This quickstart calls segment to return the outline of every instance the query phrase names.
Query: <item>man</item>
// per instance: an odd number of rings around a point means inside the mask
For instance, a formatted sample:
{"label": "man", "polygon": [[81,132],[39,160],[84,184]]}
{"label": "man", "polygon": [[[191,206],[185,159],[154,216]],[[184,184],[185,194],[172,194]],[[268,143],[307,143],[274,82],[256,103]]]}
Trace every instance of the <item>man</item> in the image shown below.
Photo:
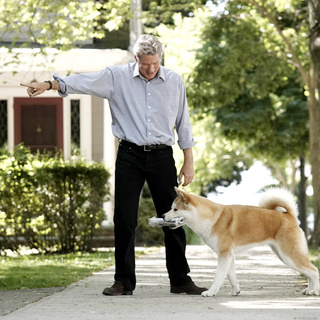
{"label": "man", "polygon": [[[187,105],[185,86],[181,77],[176,73],[160,65],[161,58],[163,53],[162,45],[156,37],[149,35],[142,35],[138,39],[133,49],[136,62],[125,65],[108,67],[100,72],[79,74],[61,78],[58,74],[54,75],[54,81],[24,84],[30,97],[35,97],[50,89],[58,90],[60,96],[65,97],[69,94],[76,93],[93,95],[108,99],[111,111],[113,133],[120,141],[116,162],[115,179],[115,200],[114,223],[116,272],[114,277],[116,282],[102,292],[106,295],[131,295],[136,286],[134,244],[140,193],[145,182],[147,182],[153,198],[158,217],[160,217],[170,209],[175,196],[174,188],[177,184],[177,173],[173,157],[172,146],[175,142],[174,127],[177,131],[179,145],[184,154],[184,162],[179,174],[179,180],[184,180],[183,186],[188,185],[193,179],[194,174],[192,148],[194,144]],[[165,237],[166,259],[171,288],[171,293],[201,294],[207,288],[200,288],[196,286],[188,275],[190,271],[185,255],[186,240],[183,228],[172,230],[166,227],[163,229]]]}

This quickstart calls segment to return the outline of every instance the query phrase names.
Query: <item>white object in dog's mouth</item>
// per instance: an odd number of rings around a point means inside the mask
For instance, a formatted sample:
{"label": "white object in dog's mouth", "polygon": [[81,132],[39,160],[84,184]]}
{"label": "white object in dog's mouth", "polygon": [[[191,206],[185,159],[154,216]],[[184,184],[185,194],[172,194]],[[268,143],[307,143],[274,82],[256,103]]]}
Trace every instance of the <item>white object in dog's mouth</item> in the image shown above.
{"label": "white object in dog's mouth", "polygon": [[185,224],[185,218],[183,217],[179,217],[171,219],[170,221],[166,221],[162,218],[159,218],[153,217],[149,219],[149,222],[150,226],[155,227],[163,227],[167,226],[173,229],[180,227]]}

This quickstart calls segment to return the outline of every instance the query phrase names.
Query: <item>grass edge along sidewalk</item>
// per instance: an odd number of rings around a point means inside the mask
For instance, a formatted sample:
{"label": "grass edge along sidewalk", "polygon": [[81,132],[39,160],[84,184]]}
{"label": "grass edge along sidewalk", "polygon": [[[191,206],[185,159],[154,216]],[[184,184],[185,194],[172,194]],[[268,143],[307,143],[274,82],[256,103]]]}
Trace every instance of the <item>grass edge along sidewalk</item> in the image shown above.
{"label": "grass edge along sidewalk", "polygon": [[[63,287],[89,276],[95,272],[102,270],[114,265],[114,251],[112,247],[104,250],[99,250],[92,253],[81,253],[81,252],[69,254],[33,254],[5,256],[0,256],[0,267],[1,271],[0,278],[0,290],[10,290],[59,287]],[[310,258],[312,263],[320,270],[320,249],[310,249]],[[136,250],[137,257],[157,249],[156,247],[143,248],[141,247]]]}
{"label": "grass edge along sidewalk", "polygon": [[[71,284],[89,276],[94,273],[102,270],[114,265],[114,248],[109,248],[104,250],[100,250],[90,253],[54,254],[30,254],[22,255],[0,256],[0,267],[1,271],[0,278],[0,290],[8,290],[29,289],[42,288],[65,287]],[[136,253],[137,257],[156,249],[153,247],[151,248],[137,248]]]}

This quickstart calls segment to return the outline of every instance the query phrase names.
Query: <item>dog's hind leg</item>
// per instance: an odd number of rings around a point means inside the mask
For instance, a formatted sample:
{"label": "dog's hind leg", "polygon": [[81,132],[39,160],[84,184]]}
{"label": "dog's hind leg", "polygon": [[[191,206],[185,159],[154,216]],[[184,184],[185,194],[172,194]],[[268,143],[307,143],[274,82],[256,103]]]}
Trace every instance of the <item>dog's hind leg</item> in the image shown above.
{"label": "dog's hind leg", "polygon": [[283,263],[286,264],[283,260],[279,251],[275,245],[271,244],[270,243],[270,247],[272,250]]}
{"label": "dog's hind leg", "polygon": [[283,263],[297,271],[305,275],[308,279],[308,287],[301,292],[306,295],[319,295],[319,271],[315,266],[311,264],[308,258],[308,251],[307,246],[305,242],[304,235],[303,238],[293,240],[288,242],[291,246],[285,246],[287,245],[280,246],[280,244],[271,246],[272,249]]}
{"label": "dog's hind leg", "polygon": [[233,250],[232,250],[228,252],[224,252],[223,254],[218,254],[218,261],[216,273],[214,281],[212,285],[209,290],[202,292],[202,296],[207,297],[211,297],[216,295],[221,287],[229,271],[232,261],[234,254]]}
{"label": "dog's hind leg", "polygon": [[229,271],[227,275],[229,280],[232,287],[232,296],[237,296],[240,292],[241,291],[240,288],[236,275],[235,266],[235,256],[233,253],[232,258],[232,260],[230,266]]}
{"label": "dog's hind leg", "polygon": [[308,287],[301,292],[305,295],[314,295],[318,296],[320,295],[319,284],[319,272],[317,268],[315,267],[310,263],[310,266],[307,270],[305,269],[299,271],[304,274],[308,279]]}

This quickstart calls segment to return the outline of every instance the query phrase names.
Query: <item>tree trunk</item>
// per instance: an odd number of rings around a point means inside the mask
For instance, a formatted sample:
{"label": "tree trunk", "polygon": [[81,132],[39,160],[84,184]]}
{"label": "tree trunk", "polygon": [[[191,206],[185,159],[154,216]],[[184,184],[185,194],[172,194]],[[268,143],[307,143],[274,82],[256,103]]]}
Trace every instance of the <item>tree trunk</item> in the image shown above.
{"label": "tree trunk", "polygon": [[319,118],[319,113],[320,105],[319,101],[320,83],[320,0],[309,0],[308,4],[309,10],[310,38],[310,50],[312,62],[310,70],[309,95],[308,102],[310,125],[310,146],[312,173],[312,183],[314,195],[313,196],[314,222],[313,244],[318,247],[320,247],[320,142],[319,129],[320,125]]}
{"label": "tree trunk", "polygon": [[295,194],[296,190],[296,178],[297,166],[296,168],[297,161],[295,160],[291,160],[291,179],[290,192],[293,194]]}
{"label": "tree trunk", "polygon": [[300,169],[299,167],[300,173],[300,180],[298,188],[298,195],[299,213],[299,217],[300,225],[301,229],[305,232],[306,236],[308,235],[307,222],[307,205],[306,190],[306,186],[307,178],[305,175],[305,156],[302,152],[302,154],[300,154]]}

